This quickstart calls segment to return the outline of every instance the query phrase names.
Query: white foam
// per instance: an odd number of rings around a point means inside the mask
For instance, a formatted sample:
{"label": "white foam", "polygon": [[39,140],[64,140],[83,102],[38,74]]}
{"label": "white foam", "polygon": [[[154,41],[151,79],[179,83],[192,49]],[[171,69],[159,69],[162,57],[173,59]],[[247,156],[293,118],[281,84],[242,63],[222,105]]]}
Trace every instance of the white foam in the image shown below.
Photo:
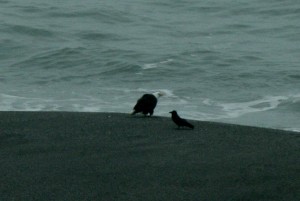
{"label": "white foam", "polygon": [[288,131],[299,132],[300,134],[300,128],[285,128],[284,130]]}
{"label": "white foam", "polygon": [[[236,102],[226,103],[205,98],[198,101],[202,103],[202,108],[195,109],[193,116],[195,116],[199,121],[205,119],[200,117],[204,115],[206,120],[215,120],[233,118],[237,118],[244,115],[251,113],[262,112],[275,109],[279,107],[283,103],[290,102],[294,102],[296,98],[298,100],[300,96],[293,94],[294,95],[282,96],[265,96],[260,99],[244,102]],[[204,114],[198,113],[198,109],[200,111],[204,109],[208,112]]]}
{"label": "white foam", "polygon": [[142,68],[144,70],[156,68],[160,67],[160,64],[164,64],[169,63],[173,61],[173,59],[168,59],[155,63],[149,63],[142,65],[141,69]]}
{"label": "white foam", "polygon": [[142,69],[147,70],[148,69],[157,68],[158,66],[158,64],[156,63],[152,63],[148,64],[144,64],[142,67]]}
{"label": "white foam", "polygon": [[202,103],[206,105],[210,105],[209,106],[214,104],[215,103],[211,100],[207,98],[203,99]]}
{"label": "white foam", "polygon": [[259,112],[265,111],[277,108],[279,104],[283,101],[288,99],[288,97],[280,96],[268,96],[261,99],[247,102],[238,103],[223,103],[218,105],[223,108],[223,111],[227,114],[229,118],[235,118],[248,113]]}
{"label": "white foam", "polygon": [[172,59],[168,59],[160,62],[159,63],[163,64],[172,62],[174,60]]}

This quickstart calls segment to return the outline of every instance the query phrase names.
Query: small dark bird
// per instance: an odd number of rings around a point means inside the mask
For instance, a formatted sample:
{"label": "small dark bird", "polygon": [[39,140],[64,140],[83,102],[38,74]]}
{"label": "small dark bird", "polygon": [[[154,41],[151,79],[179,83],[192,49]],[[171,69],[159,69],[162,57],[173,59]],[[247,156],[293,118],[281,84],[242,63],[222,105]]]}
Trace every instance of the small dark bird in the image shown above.
{"label": "small dark bird", "polygon": [[187,121],[187,120],[180,118],[176,111],[174,110],[170,112],[172,115],[172,119],[174,123],[179,127],[177,128],[184,127],[188,127],[192,129],[194,129],[194,126],[188,122]]}
{"label": "small dark bird", "polygon": [[151,117],[153,115],[155,107],[156,107],[157,103],[158,96],[159,97],[163,95],[163,93],[161,92],[155,92],[157,93],[149,94],[145,94],[139,99],[138,100],[136,104],[133,109],[132,115],[136,114],[137,113],[142,113],[146,116],[148,113]]}

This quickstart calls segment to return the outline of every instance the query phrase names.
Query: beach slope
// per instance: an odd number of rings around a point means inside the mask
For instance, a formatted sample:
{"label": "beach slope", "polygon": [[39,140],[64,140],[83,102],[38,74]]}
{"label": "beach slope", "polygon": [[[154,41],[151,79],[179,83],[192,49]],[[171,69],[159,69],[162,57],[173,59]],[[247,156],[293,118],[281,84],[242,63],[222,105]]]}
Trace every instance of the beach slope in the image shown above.
{"label": "beach slope", "polygon": [[35,112],[0,112],[0,200],[117,200],[170,201],[179,200],[236,201],[240,200],[267,201],[287,200],[292,201],[300,200],[300,134],[286,131],[208,122],[189,121],[195,125],[195,130],[183,129],[179,131],[169,117],[155,117],[132,116],[128,114],[110,113]]}

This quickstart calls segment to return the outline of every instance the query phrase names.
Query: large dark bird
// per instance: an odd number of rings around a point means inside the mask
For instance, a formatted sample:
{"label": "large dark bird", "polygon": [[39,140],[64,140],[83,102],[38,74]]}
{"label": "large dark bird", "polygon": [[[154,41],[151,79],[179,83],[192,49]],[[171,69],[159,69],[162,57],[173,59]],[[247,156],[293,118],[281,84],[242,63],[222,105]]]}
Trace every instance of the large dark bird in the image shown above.
{"label": "large dark bird", "polygon": [[142,113],[146,116],[149,113],[150,116],[152,116],[154,112],[154,110],[157,104],[157,101],[158,97],[162,96],[164,94],[161,92],[155,92],[157,93],[149,94],[145,94],[139,99],[138,100],[136,104],[133,109],[132,115],[136,114],[137,113]]}
{"label": "large dark bird", "polygon": [[179,127],[177,128],[184,127],[188,127],[192,129],[194,129],[194,126],[188,122],[187,121],[187,120],[180,118],[176,111],[174,110],[170,112],[172,115],[172,119],[174,123]]}

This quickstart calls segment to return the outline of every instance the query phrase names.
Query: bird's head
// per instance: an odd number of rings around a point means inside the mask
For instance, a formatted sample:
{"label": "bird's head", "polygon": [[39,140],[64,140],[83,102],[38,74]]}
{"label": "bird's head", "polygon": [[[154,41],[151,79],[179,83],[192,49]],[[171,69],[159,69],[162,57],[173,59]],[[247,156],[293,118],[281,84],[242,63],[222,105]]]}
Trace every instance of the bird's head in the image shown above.
{"label": "bird's head", "polygon": [[168,113],[174,114],[176,114],[178,113],[174,110]]}
{"label": "bird's head", "polygon": [[157,92],[154,92],[153,95],[157,98],[161,97],[161,96],[165,95],[165,93],[161,91]]}

